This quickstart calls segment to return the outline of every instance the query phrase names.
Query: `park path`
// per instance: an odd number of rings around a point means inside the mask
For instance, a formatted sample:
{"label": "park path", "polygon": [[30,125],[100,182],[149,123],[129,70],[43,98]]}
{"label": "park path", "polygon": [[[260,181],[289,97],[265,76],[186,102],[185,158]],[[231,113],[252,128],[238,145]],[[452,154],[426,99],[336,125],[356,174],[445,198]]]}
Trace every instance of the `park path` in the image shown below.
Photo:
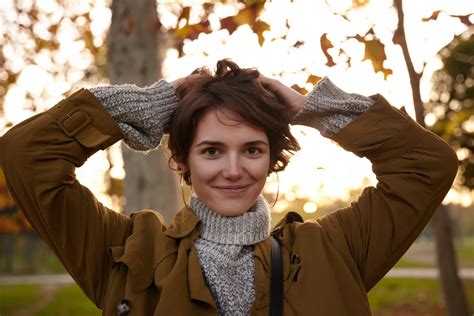
{"label": "park path", "polygon": [[10,316],[28,316],[37,314],[40,311],[51,303],[56,293],[60,288],[64,286],[64,283],[49,283],[47,284],[40,284],[41,295],[41,299],[36,302],[32,305],[26,306],[14,311]]}
{"label": "park path", "polygon": [[18,276],[6,275],[0,276],[0,285],[15,285],[28,284],[51,285],[49,284],[55,285],[59,285],[63,284],[65,285],[75,283],[69,274],[44,274],[42,275],[16,275]]}
{"label": "park path", "polygon": [[[0,285],[36,284],[45,285],[57,285],[70,284],[74,283],[73,279],[67,274],[51,274],[47,275],[41,275],[7,276],[0,276]],[[437,268],[392,268],[385,277],[390,278],[401,278],[424,279],[435,279],[439,277],[439,272]],[[474,268],[461,268],[458,272],[459,276],[464,279],[474,279]]]}

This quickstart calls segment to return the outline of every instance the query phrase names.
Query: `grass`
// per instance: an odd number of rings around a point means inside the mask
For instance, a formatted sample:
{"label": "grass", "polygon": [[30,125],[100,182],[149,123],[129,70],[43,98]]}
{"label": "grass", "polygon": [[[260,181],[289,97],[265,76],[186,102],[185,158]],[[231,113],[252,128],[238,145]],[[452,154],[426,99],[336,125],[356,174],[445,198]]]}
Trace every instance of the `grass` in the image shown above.
{"label": "grass", "polygon": [[59,316],[63,315],[72,316],[76,315],[87,316],[96,316],[101,315],[101,311],[86,297],[77,285],[73,284],[62,288],[57,291],[51,303],[42,309],[35,315],[42,316],[56,315]]}
{"label": "grass", "polygon": [[35,303],[41,299],[41,290],[39,286],[33,285],[0,285],[0,315],[9,315],[13,311],[17,310],[21,308]]}
{"label": "grass", "polygon": [[40,307],[42,304],[41,300],[48,300],[40,285],[4,285],[0,286],[0,316],[10,315],[16,311],[35,306],[39,306],[39,310],[33,307],[31,313],[27,315],[38,316],[48,316],[52,315],[63,316],[73,316],[77,315],[86,316],[97,316],[101,315],[101,311],[85,296],[76,284],[65,286],[61,286],[55,291],[51,301],[49,304],[45,302],[46,306]]}
{"label": "grass", "polygon": [[462,243],[458,240],[455,244],[455,246],[457,257],[459,261],[463,266],[474,267],[474,237],[468,237],[470,238],[465,238]]}
{"label": "grass", "polygon": [[402,258],[396,263],[394,267],[397,268],[429,268],[436,267],[436,265],[434,264],[427,263],[415,261],[413,260],[404,259]]}
{"label": "grass", "polygon": [[[375,316],[392,315],[396,310],[399,315],[428,315],[433,316],[446,314],[443,295],[439,280],[419,279],[383,278],[369,293],[369,301]],[[466,296],[472,309],[474,306],[474,280],[463,280]]]}

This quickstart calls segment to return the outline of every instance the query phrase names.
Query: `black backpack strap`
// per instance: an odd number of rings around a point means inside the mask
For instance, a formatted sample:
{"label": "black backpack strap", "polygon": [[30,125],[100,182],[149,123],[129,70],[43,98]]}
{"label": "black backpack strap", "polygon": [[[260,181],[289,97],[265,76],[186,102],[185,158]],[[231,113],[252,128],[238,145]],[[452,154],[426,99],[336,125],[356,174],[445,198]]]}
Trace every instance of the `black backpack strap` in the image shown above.
{"label": "black backpack strap", "polygon": [[273,235],[271,238],[272,245],[271,252],[271,270],[270,293],[270,316],[283,316],[283,263],[280,243]]}
{"label": "black backpack strap", "polygon": [[271,269],[270,292],[270,316],[283,316],[283,260],[280,242],[277,237],[280,233],[282,228],[287,224],[298,222],[304,222],[304,221],[300,214],[290,211],[282,218],[271,232],[271,240],[272,244],[271,249]]}

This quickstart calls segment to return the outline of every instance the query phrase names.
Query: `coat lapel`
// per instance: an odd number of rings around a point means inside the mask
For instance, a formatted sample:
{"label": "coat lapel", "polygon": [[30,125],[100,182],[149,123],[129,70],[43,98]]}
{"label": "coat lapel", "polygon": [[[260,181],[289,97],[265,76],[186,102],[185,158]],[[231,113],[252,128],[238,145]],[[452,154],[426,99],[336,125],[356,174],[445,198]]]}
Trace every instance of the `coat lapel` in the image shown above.
{"label": "coat lapel", "polygon": [[256,297],[255,304],[254,308],[259,310],[269,305],[270,301],[270,284],[271,264],[271,240],[267,238],[267,239],[255,245],[254,249],[255,267],[255,285]]}
{"label": "coat lapel", "polygon": [[197,300],[211,305],[216,308],[215,302],[206,283],[201,269],[200,264],[195,247],[191,247],[188,259],[188,284],[190,299],[193,300]]}
{"label": "coat lapel", "polygon": [[[144,290],[150,285],[153,280],[154,269],[159,259],[163,254],[166,249],[161,249],[164,245],[159,239],[159,234],[156,234],[156,230],[163,226],[163,222],[161,217],[158,213],[151,211],[143,211],[132,215],[133,219],[133,231],[129,238],[125,241],[125,246],[111,247],[110,252],[114,262],[122,262],[126,264],[132,276],[132,288],[134,292],[139,292]],[[171,249],[166,250],[171,251]]]}
{"label": "coat lapel", "polygon": [[184,207],[176,216],[169,230],[164,233],[171,238],[180,239],[180,248],[185,247],[188,254],[187,261],[187,277],[190,300],[197,300],[209,304],[215,308],[216,306],[215,302],[205,281],[196,250],[194,246],[194,242],[199,236],[199,219],[194,214],[191,209]]}
{"label": "coat lapel", "polygon": [[166,236],[177,239],[183,238],[188,235],[194,232],[193,237],[197,238],[199,232],[197,228],[200,221],[194,214],[190,208],[184,207],[175,217],[172,222],[169,229],[164,232]]}

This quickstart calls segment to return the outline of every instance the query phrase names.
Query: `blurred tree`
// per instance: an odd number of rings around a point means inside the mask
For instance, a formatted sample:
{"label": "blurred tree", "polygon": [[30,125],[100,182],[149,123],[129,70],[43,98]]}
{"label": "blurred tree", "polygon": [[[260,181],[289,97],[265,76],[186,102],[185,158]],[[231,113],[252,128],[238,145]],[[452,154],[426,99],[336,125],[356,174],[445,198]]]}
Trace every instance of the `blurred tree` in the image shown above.
{"label": "blurred tree", "polygon": [[[474,35],[472,27],[440,51],[440,56],[444,66],[433,74],[433,90],[430,100],[425,109],[429,120],[429,114],[434,121],[430,129],[449,142],[458,153],[458,158],[460,162],[460,184],[472,191],[474,184],[474,167],[472,153],[474,146]],[[441,274],[443,281],[445,295],[451,296],[452,306],[450,310],[450,315],[468,315],[468,306],[460,289],[463,284],[452,279],[457,270],[457,264],[454,257],[452,262],[447,262],[446,251],[455,252],[449,248],[438,252],[438,263],[448,266],[445,275]],[[444,218],[433,224],[434,228],[440,230],[442,235],[451,234],[447,209]]]}
{"label": "blurred tree", "polygon": [[[4,102],[8,91],[18,85],[22,75],[34,68],[39,72],[49,75],[48,82],[57,84],[54,90],[60,94],[67,94],[81,86],[86,82],[97,82],[104,78],[105,70],[105,48],[103,44],[103,34],[95,34],[91,12],[97,7],[88,2],[81,7],[64,0],[51,1],[48,6],[45,1],[7,1],[0,13],[0,66],[0,121],[0,132],[12,123],[5,115]],[[16,111],[25,110],[32,114],[46,109],[39,101],[52,97],[50,89],[45,82],[36,82],[35,86],[31,84],[26,90],[25,103],[16,105]],[[77,60],[77,52],[86,62]]]}
{"label": "blurred tree", "polygon": [[[156,0],[131,0],[129,1],[112,1],[112,21],[108,41],[108,55],[109,59],[108,68],[109,77],[112,84],[134,83],[139,86],[150,85],[161,78],[161,60],[158,50],[160,43],[160,27],[157,15]],[[178,182],[175,173],[168,168],[167,159],[162,145],[158,150],[151,151],[147,155],[131,150],[123,143],[122,152],[126,176],[124,190],[126,200],[125,213],[131,213],[145,208],[159,210],[168,224],[181,205]]]}
{"label": "blurred tree", "polygon": [[425,109],[426,113],[432,118],[431,125],[431,130],[449,142],[459,153],[460,169],[460,183],[470,190],[474,189],[474,162],[472,154],[474,147],[474,29],[470,29],[459,36],[452,42],[440,51],[439,55],[444,66],[434,73],[432,80],[433,84],[433,91]]}
{"label": "blurred tree", "polygon": [[[448,315],[455,316],[467,316],[470,314],[468,304],[461,280],[458,275],[458,271],[456,254],[454,248],[449,216],[449,206],[441,205],[431,219],[431,223],[436,240],[437,258],[442,286],[447,305],[447,309]],[[398,20],[398,27],[394,35],[393,39],[395,43],[401,46],[407,67],[411,83],[413,100],[417,121],[420,125],[425,126],[424,109],[420,91],[420,79],[424,72],[416,73],[410,56],[405,34],[403,4],[402,0],[394,0],[394,5],[397,10]],[[464,24],[469,27],[473,25],[470,19],[470,14],[463,16],[455,16]],[[437,19],[440,11],[435,11],[430,17],[425,19],[425,21],[433,21]]]}

